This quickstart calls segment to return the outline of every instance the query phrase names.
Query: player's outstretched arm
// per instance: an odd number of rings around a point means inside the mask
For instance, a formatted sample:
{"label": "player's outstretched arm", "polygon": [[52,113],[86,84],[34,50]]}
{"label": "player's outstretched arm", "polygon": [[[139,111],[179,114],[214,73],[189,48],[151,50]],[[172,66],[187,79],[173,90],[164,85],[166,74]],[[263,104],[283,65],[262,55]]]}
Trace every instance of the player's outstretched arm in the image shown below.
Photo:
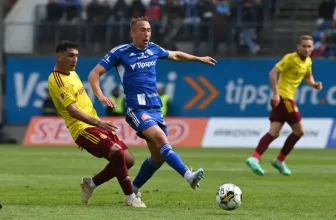
{"label": "player's outstretched arm", "polygon": [[85,123],[110,131],[116,131],[118,128],[114,123],[110,122],[104,122],[89,116],[77,108],[75,103],[70,103],[66,108],[70,116]]}
{"label": "player's outstretched arm", "polygon": [[106,70],[102,65],[98,64],[90,73],[88,79],[92,89],[94,93],[101,102],[107,105],[112,108],[116,107],[117,105],[115,102],[115,101],[108,97],[105,97],[101,89],[100,84],[100,76],[104,75],[106,72]]}
{"label": "player's outstretched arm", "polygon": [[316,89],[321,90],[323,87],[322,82],[316,82],[314,79],[313,75],[311,74],[307,74],[304,79],[307,84],[312,87]]}
{"label": "player's outstretched arm", "polygon": [[218,62],[213,58],[208,56],[204,57],[200,57],[189,54],[184,52],[178,51],[168,51],[169,54],[167,58],[170,60],[172,60],[178,62],[189,62],[193,61],[200,62],[211,65],[214,65]]}

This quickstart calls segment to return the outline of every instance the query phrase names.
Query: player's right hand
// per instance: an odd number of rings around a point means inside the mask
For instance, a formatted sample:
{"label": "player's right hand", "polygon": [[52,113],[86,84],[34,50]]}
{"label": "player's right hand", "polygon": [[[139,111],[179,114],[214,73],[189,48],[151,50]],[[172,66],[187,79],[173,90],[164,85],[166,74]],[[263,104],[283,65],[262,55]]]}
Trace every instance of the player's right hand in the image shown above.
{"label": "player's right hand", "polygon": [[102,97],[98,97],[99,101],[103,103],[112,108],[118,107],[117,106],[117,105],[115,101],[111,98],[103,96]]}
{"label": "player's right hand", "polygon": [[117,125],[116,125],[112,122],[106,121],[108,122],[104,121],[98,121],[97,126],[99,128],[112,132],[116,132],[118,128]]}
{"label": "player's right hand", "polygon": [[271,107],[274,108],[278,106],[280,102],[280,96],[276,94],[274,94],[271,99]]}

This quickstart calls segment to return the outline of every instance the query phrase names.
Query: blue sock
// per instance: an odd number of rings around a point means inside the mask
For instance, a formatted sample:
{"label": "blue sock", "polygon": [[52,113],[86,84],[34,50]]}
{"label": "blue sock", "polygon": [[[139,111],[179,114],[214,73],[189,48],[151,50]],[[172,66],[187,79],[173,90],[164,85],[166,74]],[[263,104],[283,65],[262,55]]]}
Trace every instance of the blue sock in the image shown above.
{"label": "blue sock", "polygon": [[153,162],[151,157],[148,157],[143,163],[137,175],[133,181],[133,185],[139,189],[146,183],[161,166],[162,165],[158,165]]}
{"label": "blue sock", "polygon": [[183,177],[184,177],[184,175],[188,169],[183,162],[179,155],[174,151],[170,145],[170,144],[167,143],[161,146],[160,152],[162,156],[166,163],[174,169]]}

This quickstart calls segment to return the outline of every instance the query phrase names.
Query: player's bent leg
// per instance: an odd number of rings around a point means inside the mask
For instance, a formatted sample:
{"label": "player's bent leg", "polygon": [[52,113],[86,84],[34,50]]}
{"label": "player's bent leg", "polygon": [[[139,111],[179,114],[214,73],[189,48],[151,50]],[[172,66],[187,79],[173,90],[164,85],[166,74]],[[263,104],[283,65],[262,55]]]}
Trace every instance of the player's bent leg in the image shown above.
{"label": "player's bent leg", "polygon": [[146,205],[141,201],[137,198],[133,191],[132,186],[131,180],[129,176],[125,158],[124,150],[118,145],[118,144],[114,143],[111,147],[108,155],[107,158],[113,165],[113,170],[118,181],[126,197],[126,203],[128,206],[139,207],[146,207]]}
{"label": "player's bent leg", "polygon": [[[148,147],[155,148],[153,147],[160,149],[160,153],[165,162],[175,170],[183,177],[189,182],[190,186],[194,189],[199,186],[199,182],[200,182],[204,175],[204,170],[200,169],[195,172],[193,172],[185,165],[180,157],[172,148],[168,140],[166,135],[161,128],[157,125],[148,128],[141,133],[149,140],[156,144]],[[153,148],[152,151],[156,151]]]}
{"label": "player's bent leg", "polygon": [[277,158],[272,161],[272,166],[276,168],[281,174],[286,175],[286,176],[291,175],[291,171],[284,162],[286,158],[292,150],[296,144],[304,134],[304,129],[302,121],[292,124],[291,127],[293,132],[288,136]]}
{"label": "player's bent leg", "polygon": [[[106,166],[101,172],[97,174],[92,178],[88,178],[86,177],[82,178],[80,185],[81,185],[82,191],[81,196],[82,194],[82,200],[83,204],[88,204],[90,199],[94,193],[94,189],[100,185],[110,180],[115,177],[114,168],[113,169],[113,165],[110,161]],[[122,149],[117,145],[112,146],[108,151],[105,151],[105,147],[103,144],[97,147],[100,148],[102,152],[107,152],[105,153],[107,154],[102,156],[109,160],[109,157],[113,157],[112,156],[115,151]]]}
{"label": "player's bent leg", "polygon": [[271,143],[278,137],[283,126],[283,123],[274,121],[275,122],[271,122],[271,124],[269,132],[264,135],[260,140],[257,147],[253,153],[251,157],[246,160],[246,163],[253,172],[258,175],[264,175],[264,171],[259,162],[261,159],[261,157],[268,148],[270,144]]}

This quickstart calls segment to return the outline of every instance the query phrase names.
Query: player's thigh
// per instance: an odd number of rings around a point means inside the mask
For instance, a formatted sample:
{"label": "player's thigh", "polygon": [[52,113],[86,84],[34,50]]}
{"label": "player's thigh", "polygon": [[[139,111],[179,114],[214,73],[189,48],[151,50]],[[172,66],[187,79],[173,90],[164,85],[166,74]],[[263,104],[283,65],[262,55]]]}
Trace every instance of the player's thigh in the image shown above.
{"label": "player's thigh", "polygon": [[161,109],[157,109],[159,110],[156,110],[155,115],[154,113],[155,119],[157,122],[157,123],[162,130],[168,138],[168,129],[165,121],[163,117]]}
{"label": "player's thigh", "polygon": [[157,147],[161,147],[161,145],[168,142],[165,131],[166,130],[162,130],[158,124],[162,121],[162,123],[164,123],[163,119],[161,120],[159,117],[161,115],[161,111],[159,116],[158,117],[158,112],[156,109],[142,110],[133,110],[128,108],[127,111],[126,119],[133,129],[137,131],[137,135],[142,138],[150,141],[156,143]]}
{"label": "player's thigh", "polygon": [[287,102],[286,106],[288,110],[288,113],[286,121],[291,127],[293,131],[293,133],[297,135],[298,136],[303,136],[304,134],[304,127],[302,122],[301,115],[297,106],[294,100],[290,100],[290,98]]}
{"label": "player's thigh", "polygon": [[287,112],[282,99],[281,97],[279,105],[275,107],[272,107],[271,113],[270,114],[269,119],[271,123],[275,123],[277,122],[283,124],[284,124],[286,120],[286,116]]}
{"label": "player's thigh", "polygon": [[122,149],[119,145],[112,141],[106,133],[106,131],[98,128],[96,127],[89,127],[82,131],[76,141],[76,144],[94,156],[100,158],[105,158],[107,159],[111,157],[115,151]]}
{"label": "player's thigh", "polygon": [[302,121],[300,121],[296,123],[290,125],[294,134],[301,137],[302,136],[304,135],[304,127]]}
{"label": "player's thigh", "polygon": [[108,135],[111,140],[119,145],[124,152],[126,164],[129,170],[134,164],[134,158],[132,154],[128,148],[125,142],[114,132],[108,132]]}
{"label": "player's thigh", "polygon": [[157,125],[156,121],[155,121],[151,118],[146,110],[133,110],[129,108],[127,108],[126,111],[126,120],[127,122],[136,132],[139,137],[146,140],[146,137],[142,134],[142,130],[146,129],[152,126]]}
{"label": "player's thigh", "polygon": [[274,137],[278,137],[280,134],[280,132],[284,124],[281,122],[280,122],[275,121],[271,122],[269,133],[270,135]]}
{"label": "player's thigh", "polygon": [[148,141],[147,140],[147,145],[151,155],[151,157],[155,164],[163,164],[164,162],[164,160],[161,155],[160,150],[156,145],[154,142]]}
{"label": "player's thigh", "polygon": [[162,145],[166,143],[169,143],[166,135],[162,129],[161,129],[159,125],[154,125],[142,131],[142,133],[146,138],[148,141],[153,142],[154,145],[155,143],[156,148],[161,148]]}

